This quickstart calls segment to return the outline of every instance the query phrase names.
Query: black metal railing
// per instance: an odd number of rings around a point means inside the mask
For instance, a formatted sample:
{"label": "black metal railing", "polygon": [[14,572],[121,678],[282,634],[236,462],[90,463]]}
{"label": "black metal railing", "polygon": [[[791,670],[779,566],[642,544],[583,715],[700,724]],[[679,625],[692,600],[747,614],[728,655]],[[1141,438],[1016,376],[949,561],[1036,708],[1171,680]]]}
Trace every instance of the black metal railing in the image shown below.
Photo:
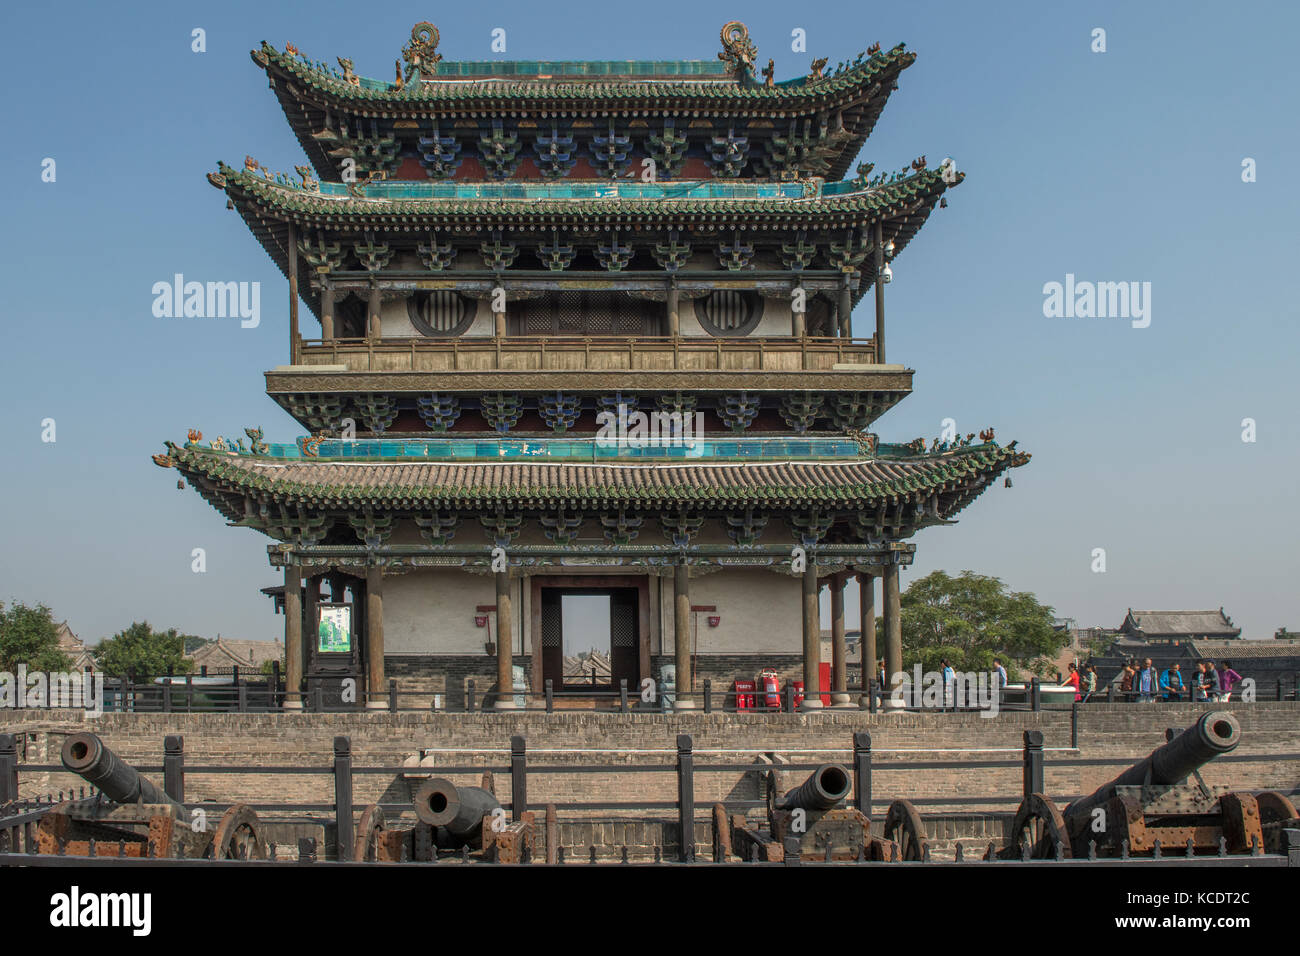
{"label": "black metal railing", "polygon": [[[727,761],[700,762],[700,756],[741,754],[749,751],[696,749],[691,734],[677,734],[673,748],[640,751],[620,749],[618,755],[653,754],[664,758],[659,763],[531,763],[525,737],[511,736],[508,749],[475,751],[473,756],[508,755],[505,763],[423,767],[354,766],[350,737],[334,737],[331,762],[307,765],[186,765],[183,739],[176,734],[165,738],[163,765],[137,767],[141,773],[163,773],[166,795],[183,804],[186,775],[306,775],[332,778],[334,799],[327,803],[246,803],[255,811],[334,814],[339,862],[350,862],[354,815],[369,805],[355,803],[353,781],[358,775],[463,774],[509,774],[510,798],[501,804],[517,822],[525,810],[541,808],[528,799],[529,782],[533,777],[581,774],[643,774],[675,777],[675,800],[581,801],[548,801],[547,812],[637,811],[675,816],[679,834],[676,862],[697,863],[696,824],[702,822],[697,800],[697,777],[720,773],[811,772],[827,761],[820,754],[850,757],[853,782],[851,804],[868,817],[883,803],[874,797],[873,774],[877,771],[945,770],[951,772],[1021,768],[1021,794],[916,798],[909,801],[919,807],[993,805],[1008,815],[1017,802],[1043,791],[1048,749],[1039,730],[1026,730],[1021,748],[981,749],[980,754],[1006,754],[999,759],[877,760],[869,732],[854,732],[850,748],[820,750],[790,749],[791,754],[819,754],[818,762],[762,764]],[[13,734],[0,734],[0,864],[57,865],[53,859],[88,863],[87,858],[36,854],[34,827],[63,800],[97,796],[92,787],[20,800],[20,774],[69,772],[61,765],[20,763]],[[1253,846],[1252,864],[1300,866],[1300,830],[1296,830],[1286,853],[1270,855]],[[1130,765],[1130,758],[1058,758],[1051,760],[1051,769]],[[1168,854],[1164,862],[1188,861],[1201,865],[1241,863],[1242,856],[1228,856],[1221,845],[1219,855]],[[1300,760],[1300,753],[1227,754],[1216,762]],[[731,798],[717,802],[729,813],[763,808],[766,801]],[[208,801],[192,805],[210,813],[231,805]],[[590,751],[542,749],[534,753],[576,756]],[[409,802],[378,802],[384,810],[410,810]],[[975,862],[965,858],[959,841],[956,862]],[[656,862],[661,862],[665,847],[655,847]],[[1058,798],[1065,803],[1079,798],[1079,794]],[[1083,861],[1113,864],[1117,860]],[[312,846],[310,860],[319,858]],[[628,846],[620,848],[626,860]]]}

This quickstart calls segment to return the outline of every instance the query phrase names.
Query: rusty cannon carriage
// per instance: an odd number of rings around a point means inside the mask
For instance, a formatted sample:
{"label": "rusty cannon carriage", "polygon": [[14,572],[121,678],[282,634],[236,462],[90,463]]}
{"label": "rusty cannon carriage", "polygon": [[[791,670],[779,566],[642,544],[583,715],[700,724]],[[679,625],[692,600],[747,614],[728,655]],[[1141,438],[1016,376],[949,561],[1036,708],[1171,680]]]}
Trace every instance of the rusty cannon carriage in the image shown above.
{"label": "rusty cannon carriage", "polygon": [[61,750],[62,765],[99,790],[94,796],[60,802],[41,818],[36,835],[37,853],[50,855],[230,859],[266,859],[266,849],[257,815],[241,803],[228,808],[213,829],[200,809],[190,811],[121,758],[94,733],[82,732],[68,735]]}
{"label": "rusty cannon carriage", "polygon": [[1183,731],[1168,730],[1166,743],[1098,789],[1061,810],[1044,793],[1031,793],[1021,804],[1002,850],[990,849],[985,858],[1065,858],[1151,856],[1161,852],[1228,853],[1283,852],[1283,829],[1296,826],[1300,815],[1291,801],[1278,791],[1248,792],[1209,788],[1199,774],[1200,767],[1236,748],[1243,734],[1237,719],[1229,712],[1211,710]]}
{"label": "rusty cannon carriage", "polygon": [[508,821],[506,812],[492,790],[491,772],[483,774],[482,787],[458,786],[443,778],[429,778],[416,791],[412,800],[417,821],[414,826],[390,827],[380,806],[376,804],[363,809],[356,836],[352,859],[371,862],[430,862],[438,860],[438,851],[462,851],[462,859],[468,860],[472,851],[477,859],[501,863],[521,863],[534,861],[535,839],[535,815],[529,811],[522,812],[518,821]]}
{"label": "rusty cannon carriage", "polygon": [[906,800],[895,801],[888,810],[882,835],[873,837],[871,819],[859,809],[845,805],[851,790],[851,777],[847,767],[827,763],[815,769],[802,784],[779,796],[775,770],[765,771],[767,830],[752,825],[743,814],[729,815],[721,802],[713,807],[714,858],[717,863],[735,858],[779,863],[795,853],[800,859],[847,862],[861,859],[877,861],[922,860],[928,851],[920,816]]}

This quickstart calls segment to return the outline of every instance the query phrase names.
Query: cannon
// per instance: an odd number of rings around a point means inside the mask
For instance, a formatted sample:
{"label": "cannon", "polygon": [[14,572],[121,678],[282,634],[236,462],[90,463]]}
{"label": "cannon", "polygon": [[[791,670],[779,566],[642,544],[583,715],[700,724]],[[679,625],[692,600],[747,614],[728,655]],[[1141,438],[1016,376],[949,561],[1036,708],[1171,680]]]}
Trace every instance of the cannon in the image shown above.
{"label": "cannon", "polygon": [[1016,859],[1028,852],[1032,858],[1106,856],[1150,856],[1162,851],[1216,853],[1222,848],[1228,853],[1277,852],[1282,843],[1284,826],[1296,826],[1297,810],[1286,796],[1273,791],[1257,793],[1216,791],[1206,786],[1198,771],[1202,766],[1237,747],[1243,733],[1233,713],[1211,710],[1183,731],[1168,730],[1166,743],[1092,793],[1070,803],[1062,813],[1044,793],[1030,794],[1021,804],[999,858]]}
{"label": "cannon", "polygon": [[87,732],[73,733],[66,739],[61,752],[63,766],[100,790],[106,798],[120,804],[148,804],[168,806],[176,818],[184,820],[186,816],[185,808],[117,755],[95,734]]}
{"label": "cannon", "polygon": [[63,766],[97,788],[99,793],[89,798],[65,801],[51,808],[41,819],[37,831],[37,853],[53,855],[231,859],[266,859],[266,851],[256,814],[244,804],[231,806],[212,829],[200,807],[192,813],[122,759],[94,733],[80,732],[66,738],[61,754]]}
{"label": "cannon", "polygon": [[775,770],[765,771],[767,814],[767,830],[755,827],[741,814],[728,816],[723,804],[714,805],[714,860],[720,863],[736,855],[745,860],[783,861],[789,853],[797,853],[801,859],[852,861],[860,858],[890,861],[900,858],[898,844],[890,840],[872,836],[870,819],[858,809],[843,805],[851,791],[851,777],[847,768],[836,764],[825,764],[816,768],[802,784],[778,796]]}

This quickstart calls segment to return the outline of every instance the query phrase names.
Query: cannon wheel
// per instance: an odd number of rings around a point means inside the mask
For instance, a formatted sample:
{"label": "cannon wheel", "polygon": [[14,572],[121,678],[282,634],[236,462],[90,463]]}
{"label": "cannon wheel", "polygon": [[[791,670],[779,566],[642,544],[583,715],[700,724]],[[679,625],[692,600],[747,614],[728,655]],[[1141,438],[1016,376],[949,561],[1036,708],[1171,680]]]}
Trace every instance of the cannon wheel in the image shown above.
{"label": "cannon wheel", "polygon": [[730,825],[725,806],[721,803],[716,803],[713,807],[712,815],[713,829],[713,859],[715,863],[721,863],[729,861],[732,855]]}
{"label": "cannon wheel", "polygon": [[386,825],[383,809],[378,804],[372,804],[364,810],[359,821],[353,856],[354,861],[365,862],[374,862],[378,859],[379,847]]}
{"label": "cannon wheel", "polygon": [[883,829],[883,839],[893,841],[899,848],[899,860],[915,862],[924,861],[928,848],[928,844],[920,814],[908,800],[899,799],[894,801],[888,808]]}
{"label": "cannon wheel", "polygon": [[254,811],[245,805],[237,804],[229,808],[223,815],[213,835],[212,842],[205,855],[211,859],[254,859],[263,860],[267,858],[266,848],[259,831],[259,821]]}
{"label": "cannon wheel", "polygon": [[1072,849],[1062,813],[1048,797],[1039,793],[1033,793],[1019,807],[1010,832],[1007,848],[1019,854],[1026,841],[1030,846],[1030,854],[1033,859],[1055,859],[1057,844],[1061,846],[1063,858],[1072,858]]}
{"label": "cannon wheel", "polygon": [[1279,821],[1288,821],[1300,818],[1300,812],[1289,798],[1277,791],[1266,791],[1256,794],[1260,813],[1261,825]]}

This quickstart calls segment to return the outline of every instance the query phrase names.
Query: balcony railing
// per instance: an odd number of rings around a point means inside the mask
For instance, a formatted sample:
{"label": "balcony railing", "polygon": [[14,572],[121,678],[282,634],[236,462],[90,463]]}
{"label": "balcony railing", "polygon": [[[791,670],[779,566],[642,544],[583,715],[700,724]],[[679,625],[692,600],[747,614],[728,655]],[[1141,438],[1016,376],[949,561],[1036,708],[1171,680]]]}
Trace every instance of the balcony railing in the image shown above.
{"label": "balcony railing", "polygon": [[489,337],[365,339],[301,340],[295,365],[344,365],[351,371],[665,371],[701,372],[714,371],[831,371],[838,365],[869,365],[876,364],[874,340],[830,337],[780,338],[705,338],[612,336],[606,337]]}

